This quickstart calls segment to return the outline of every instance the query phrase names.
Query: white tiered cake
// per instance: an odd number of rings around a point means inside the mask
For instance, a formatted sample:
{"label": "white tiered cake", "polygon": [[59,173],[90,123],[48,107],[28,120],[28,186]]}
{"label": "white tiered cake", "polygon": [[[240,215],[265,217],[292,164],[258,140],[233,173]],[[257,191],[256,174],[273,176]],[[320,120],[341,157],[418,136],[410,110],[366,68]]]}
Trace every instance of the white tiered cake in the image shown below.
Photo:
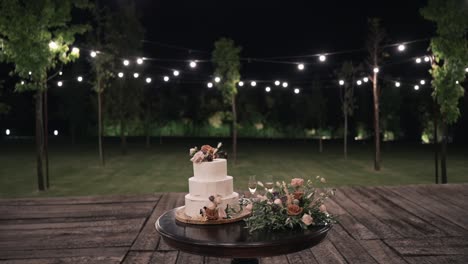
{"label": "white tiered cake", "polygon": [[197,218],[200,217],[200,210],[209,205],[209,196],[219,196],[222,201],[217,207],[223,210],[228,206],[236,208],[238,205],[239,194],[233,191],[233,177],[227,175],[227,164],[226,159],[215,159],[211,161],[197,163],[193,162],[194,176],[189,179],[189,193],[185,197],[185,214],[193,218]]}

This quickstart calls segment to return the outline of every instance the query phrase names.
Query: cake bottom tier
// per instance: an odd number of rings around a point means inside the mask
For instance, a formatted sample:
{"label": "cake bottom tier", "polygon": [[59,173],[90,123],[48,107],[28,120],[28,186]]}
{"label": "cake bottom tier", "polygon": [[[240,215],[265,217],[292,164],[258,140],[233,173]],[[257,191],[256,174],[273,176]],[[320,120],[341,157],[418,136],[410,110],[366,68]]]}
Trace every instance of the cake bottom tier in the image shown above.
{"label": "cake bottom tier", "polygon": [[[191,217],[198,217],[200,214],[200,209],[210,204],[208,197],[196,197],[189,194],[188,193],[185,197],[185,214]],[[239,207],[239,197],[238,193],[234,192],[233,193],[227,196],[221,198],[222,200],[221,204],[217,207],[225,209],[228,204],[232,207],[237,208]]]}

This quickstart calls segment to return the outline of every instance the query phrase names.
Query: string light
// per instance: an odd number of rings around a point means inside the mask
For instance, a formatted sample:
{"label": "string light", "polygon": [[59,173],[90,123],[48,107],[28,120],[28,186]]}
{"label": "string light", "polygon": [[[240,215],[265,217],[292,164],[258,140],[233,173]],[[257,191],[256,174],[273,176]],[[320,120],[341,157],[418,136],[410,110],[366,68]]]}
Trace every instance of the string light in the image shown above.
{"label": "string light", "polygon": [[416,58],[415,62],[416,60],[416,63],[419,63],[417,64],[421,63],[421,58]]}
{"label": "string light", "polygon": [[375,67],[373,70],[374,73],[378,73],[379,72],[379,68]]}
{"label": "string light", "polygon": [[139,77],[139,73],[134,73],[133,76],[134,78],[138,78]]}
{"label": "string light", "polygon": [[420,80],[420,84],[423,85],[425,84],[425,80]]}
{"label": "string light", "polygon": [[163,79],[166,83],[167,82],[171,79],[167,76],[164,76]]}
{"label": "string light", "polygon": [[29,70],[28,75],[32,75],[32,72],[30,71]]}
{"label": "string light", "polygon": [[173,73],[174,76],[179,76],[180,72],[178,70],[174,70]]}
{"label": "string light", "polygon": [[300,89],[299,88],[295,88],[294,91],[295,94],[299,94],[300,93]]}
{"label": "string light", "polygon": [[59,133],[58,130],[54,130],[53,134],[56,136],[58,136]]}
{"label": "string light", "polygon": [[459,84],[459,81],[458,80],[454,83]]}
{"label": "string light", "polygon": [[324,55],[320,55],[319,57],[319,61],[324,62],[326,60],[326,56]]}
{"label": "string light", "polygon": [[400,51],[404,51],[406,47],[404,46],[406,45],[401,44],[399,45],[398,46],[398,50]]}
{"label": "string light", "polygon": [[468,72],[468,66],[466,69],[465,67],[465,72]]}
{"label": "string light", "polygon": [[221,81],[221,78],[217,76],[214,78],[214,80],[217,84],[218,83]]}
{"label": "string light", "polygon": [[6,128],[5,133],[7,136],[10,135],[10,131],[11,130],[7,129]]}
{"label": "string light", "polygon": [[123,65],[125,66],[129,66],[130,62],[130,61],[126,59],[124,60],[123,61]]}
{"label": "string light", "polygon": [[23,81],[21,81],[21,85],[24,85],[26,83]]}
{"label": "string light", "polygon": [[244,82],[243,81],[239,81],[238,84],[240,87],[244,86]]}
{"label": "string light", "polygon": [[364,77],[363,80],[363,81],[367,83],[369,81],[368,77]]}
{"label": "string light", "polygon": [[280,85],[280,81],[278,80],[277,80],[274,82],[275,86],[279,86]]}
{"label": "string light", "polygon": [[147,84],[151,83],[152,79],[149,77],[146,78],[146,83],[149,83]]}
{"label": "string light", "polygon": [[53,41],[50,41],[48,45],[51,50],[56,50],[58,47],[57,43]]}
{"label": "string light", "polygon": [[124,73],[123,72],[119,72],[118,75],[119,78],[123,78],[124,77]]}
{"label": "string light", "polygon": [[191,68],[195,68],[197,65],[198,64],[194,61],[190,61],[189,67],[190,65]]}
{"label": "string light", "polygon": [[63,73],[61,70],[58,74],[61,76]]}
{"label": "string light", "polygon": [[419,85],[415,85],[414,88],[414,90],[419,90]]}
{"label": "string light", "polygon": [[288,87],[288,83],[287,82],[283,82],[282,85],[283,88],[287,88]]}
{"label": "string light", "polygon": [[425,62],[429,62],[430,60],[431,59],[427,56],[425,56],[424,59]]}
{"label": "string light", "polygon": [[265,89],[266,92],[270,92],[271,90],[271,89],[268,85]]}
{"label": "string light", "polygon": [[395,82],[395,87],[400,87],[401,83],[400,85],[400,82]]}
{"label": "string light", "polygon": [[93,58],[97,56],[97,52],[95,51],[91,51],[90,54],[91,57]]}
{"label": "string light", "polygon": [[255,81],[251,81],[251,83],[250,83],[252,87],[255,87],[256,86],[256,82]]}
{"label": "string light", "polygon": [[60,88],[63,84],[63,82],[62,81],[58,81],[57,84]]}
{"label": "string light", "polygon": [[212,88],[213,87],[213,83],[212,82],[208,82],[207,85],[208,88]]}
{"label": "string light", "polygon": [[74,55],[78,55],[80,50],[78,49],[80,48],[74,47],[73,47],[71,51],[72,54]]}
{"label": "string light", "polygon": [[77,79],[78,82],[82,82],[83,81],[83,77],[82,76],[78,76]]}
{"label": "string light", "polygon": [[141,65],[143,62],[143,58],[137,58],[136,63],[137,61],[137,64]]}
{"label": "string light", "polygon": [[339,85],[342,86],[344,85],[344,80],[339,80]]}
{"label": "string light", "polygon": [[297,68],[300,70],[304,70],[305,67],[303,63],[301,63],[297,65]]}
{"label": "string light", "polygon": [[357,84],[359,87],[362,83],[362,81],[361,80],[357,80]]}

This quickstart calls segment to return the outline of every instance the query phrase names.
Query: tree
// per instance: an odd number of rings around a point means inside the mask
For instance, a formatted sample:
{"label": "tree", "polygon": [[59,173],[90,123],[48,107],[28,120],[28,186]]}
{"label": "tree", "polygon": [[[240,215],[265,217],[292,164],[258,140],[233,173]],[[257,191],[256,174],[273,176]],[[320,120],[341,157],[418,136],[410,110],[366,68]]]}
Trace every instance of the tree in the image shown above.
{"label": "tree", "polygon": [[431,39],[430,48],[432,52],[432,66],[430,72],[432,76],[433,97],[439,106],[442,124],[441,161],[441,179],[442,183],[448,183],[446,166],[447,146],[447,126],[456,122],[461,114],[458,106],[459,100],[464,94],[463,88],[460,84],[465,80],[466,76],[465,70],[468,64],[468,43],[466,34],[468,27],[468,8],[464,0],[429,0],[427,6],[421,9],[421,13],[424,18],[436,24],[436,36]]}
{"label": "tree", "polygon": [[347,147],[348,131],[348,117],[353,115],[355,106],[354,88],[356,81],[356,76],[357,72],[361,68],[358,66],[354,66],[352,62],[348,61],[343,63],[338,75],[340,79],[340,98],[342,105],[342,110],[344,121],[344,129],[343,131],[344,135],[343,147],[344,159],[347,160],[347,155],[348,151]]}
{"label": "tree", "polygon": [[44,191],[49,182],[44,182],[45,154],[45,137],[47,133],[44,129],[44,93],[47,88],[47,83],[51,78],[49,71],[54,69],[59,64],[66,64],[80,56],[78,48],[70,49],[75,40],[75,35],[82,34],[89,28],[85,25],[71,24],[72,17],[71,13],[74,8],[83,9],[90,7],[87,0],[76,1],[66,0],[46,0],[28,1],[12,0],[0,2],[0,41],[3,47],[0,59],[14,63],[14,73],[22,79],[15,87],[16,91],[21,92],[31,90],[36,92],[36,141],[38,189]]}
{"label": "tree", "polygon": [[[0,115],[5,114],[7,114],[9,112],[10,108],[11,107],[7,104],[2,102],[0,102]],[[3,81],[0,80],[0,97],[2,94],[2,90],[4,86],[3,85]]]}
{"label": "tree", "polygon": [[380,135],[379,104],[379,100],[380,90],[378,84],[378,79],[377,77],[379,69],[379,62],[381,57],[383,53],[383,46],[382,44],[384,40],[386,35],[383,29],[381,28],[379,19],[375,18],[369,19],[369,33],[367,41],[367,47],[369,54],[369,59],[368,63],[373,73],[371,79],[373,86],[373,99],[374,121],[374,135],[375,145],[374,166],[374,170],[379,171],[381,167],[380,139]]}
{"label": "tree", "polygon": [[221,78],[220,82],[216,83],[216,87],[221,91],[224,101],[227,105],[231,107],[232,131],[233,161],[236,162],[237,154],[237,120],[236,99],[237,89],[236,85],[240,80],[240,57],[241,47],[236,47],[233,40],[225,38],[222,38],[215,42],[215,48],[212,54],[212,61],[215,67],[215,76]]}

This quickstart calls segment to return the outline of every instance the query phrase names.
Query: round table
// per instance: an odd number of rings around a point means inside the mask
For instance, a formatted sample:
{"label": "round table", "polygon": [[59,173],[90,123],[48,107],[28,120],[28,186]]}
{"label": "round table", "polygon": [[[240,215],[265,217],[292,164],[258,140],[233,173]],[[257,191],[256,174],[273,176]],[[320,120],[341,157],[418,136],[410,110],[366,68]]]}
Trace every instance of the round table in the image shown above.
{"label": "round table", "polygon": [[267,257],[293,253],[315,246],[325,238],[331,226],[314,227],[307,230],[267,231],[256,231],[251,234],[246,230],[244,221],[239,221],[234,223],[217,225],[197,225],[181,223],[175,219],[175,212],[180,208],[176,208],[165,213],[156,221],[155,226],[158,232],[167,244],[178,250],[198,255],[229,258],[233,259],[232,263],[258,263],[258,257]]}

